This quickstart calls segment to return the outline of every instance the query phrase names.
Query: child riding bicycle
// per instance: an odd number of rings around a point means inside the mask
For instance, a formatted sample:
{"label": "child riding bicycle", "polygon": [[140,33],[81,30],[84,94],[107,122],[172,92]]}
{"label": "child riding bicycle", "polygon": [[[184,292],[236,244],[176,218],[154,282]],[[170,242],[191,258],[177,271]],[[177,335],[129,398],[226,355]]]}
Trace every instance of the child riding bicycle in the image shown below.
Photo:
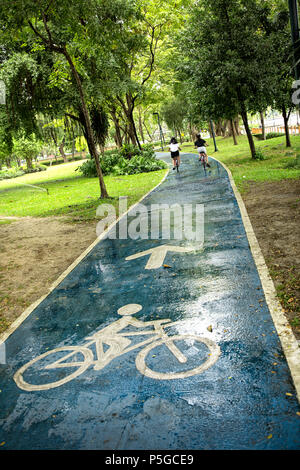
{"label": "child riding bicycle", "polygon": [[175,137],[172,137],[169,145],[169,149],[171,153],[171,157],[173,161],[173,169],[174,171],[177,165],[177,169],[180,165],[180,155],[179,151],[181,150],[177,141]]}
{"label": "child riding bicycle", "polygon": [[194,144],[199,154],[199,161],[201,161],[202,156],[204,156],[207,168],[208,167],[210,167],[210,164],[208,162],[208,158],[207,154],[206,149],[207,144],[205,140],[202,139],[200,134],[197,134],[197,139],[195,143]]}

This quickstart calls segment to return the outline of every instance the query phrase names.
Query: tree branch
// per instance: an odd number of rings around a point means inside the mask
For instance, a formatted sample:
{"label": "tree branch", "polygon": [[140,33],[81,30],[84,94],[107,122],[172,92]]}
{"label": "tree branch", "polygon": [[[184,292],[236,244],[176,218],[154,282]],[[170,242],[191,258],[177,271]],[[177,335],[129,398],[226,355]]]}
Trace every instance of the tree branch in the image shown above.
{"label": "tree branch", "polygon": [[[148,25],[152,31],[151,30],[150,52],[149,64],[146,64],[144,68],[138,73],[140,74],[148,67],[150,68],[149,69],[148,73],[144,79],[142,80],[141,85],[142,86],[148,81],[152,74],[153,69],[155,60],[155,56],[158,44],[162,31],[163,26],[168,22],[166,21],[158,25],[152,26],[146,19],[145,21]],[[134,104],[138,96],[138,94],[132,97],[133,103]],[[154,36],[158,28],[158,32],[159,31],[156,37]]]}
{"label": "tree branch", "polygon": [[81,120],[79,119],[80,118],[70,113],[65,113],[65,116],[69,117],[74,120],[75,120],[80,123],[81,123]]}
{"label": "tree branch", "polygon": [[35,28],[30,20],[28,20],[28,23],[31,28],[38,37],[47,45],[48,43],[47,38],[46,38]]}
{"label": "tree branch", "polygon": [[56,45],[55,43],[54,45],[52,38],[51,33],[47,24],[47,20],[45,15],[43,12],[43,21],[48,37],[48,38],[42,35],[38,30],[32,23],[29,19],[28,23],[30,27],[34,32],[43,42],[48,48],[54,51],[59,53],[64,54],[64,48]]}

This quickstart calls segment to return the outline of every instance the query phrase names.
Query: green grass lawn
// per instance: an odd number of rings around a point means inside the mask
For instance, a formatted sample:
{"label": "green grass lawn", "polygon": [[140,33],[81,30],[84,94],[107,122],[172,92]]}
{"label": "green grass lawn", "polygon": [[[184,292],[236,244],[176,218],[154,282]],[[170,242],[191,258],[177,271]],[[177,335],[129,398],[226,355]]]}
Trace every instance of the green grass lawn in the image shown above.
{"label": "green grass lawn", "polygon": [[160,182],[166,173],[166,170],[127,176],[108,176],[104,178],[110,199],[99,199],[100,193],[98,178],[84,178],[75,170],[82,163],[77,161],[48,168],[47,171],[24,175],[20,177],[0,182],[0,216],[13,216],[22,217],[26,216],[43,217],[57,215],[68,215],[71,221],[83,221],[95,219],[96,209],[100,203],[111,203],[118,209],[118,197],[123,196],[128,196],[128,207],[135,203]]}
{"label": "green grass lawn", "polygon": [[[99,184],[97,178],[84,178],[75,170],[82,162],[77,161],[47,168],[47,171],[31,174],[8,180],[0,181],[0,216],[30,216],[41,217],[56,215],[68,215],[71,221],[90,220],[95,219],[96,209],[100,202],[109,202],[117,207],[119,196],[128,196],[128,207],[133,204],[160,182],[167,170],[165,170],[128,176],[108,176],[104,177],[109,196],[113,199],[99,200]],[[217,138],[217,144],[219,151],[215,153],[212,139],[208,139],[208,154],[224,163],[229,168],[238,187],[241,192],[245,191],[250,181],[260,182],[267,181],[276,181],[289,178],[296,179],[300,178],[300,167],[295,165],[296,155],[300,155],[300,136],[291,136],[292,148],[285,148],[285,137],[279,137],[264,141],[255,140],[256,148],[261,150],[265,156],[265,160],[255,160],[251,158],[248,142],[246,136],[239,136],[238,145],[234,146],[232,138]],[[181,147],[183,152],[196,152],[192,143],[184,143]]]}
{"label": "green grass lawn", "polygon": [[[209,146],[207,150],[209,156],[211,156],[221,161],[230,169],[238,189],[242,192],[246,190],[248,181],[262,182],[267,181],[277,181],[290,178],[297,179],[300,177],[300,166],[295,165],[296,159],[296,155],[300,155],[300,136],[291,136],[292,148],[286,148],[285,143],[285,137],[279,137],[263,141],[259,141],[254,138],[257,150],[261,150],[265,157],[265,160],[252,160],[247,138],[244,136],[238,136],[238,145],[234,146],[232,138],[226,138],[218,137],[217,142],[218,152],[215,152],[212,138],[207,140]],[[197,152],[192,143],[185,143],[181,145],[182,152]]]}

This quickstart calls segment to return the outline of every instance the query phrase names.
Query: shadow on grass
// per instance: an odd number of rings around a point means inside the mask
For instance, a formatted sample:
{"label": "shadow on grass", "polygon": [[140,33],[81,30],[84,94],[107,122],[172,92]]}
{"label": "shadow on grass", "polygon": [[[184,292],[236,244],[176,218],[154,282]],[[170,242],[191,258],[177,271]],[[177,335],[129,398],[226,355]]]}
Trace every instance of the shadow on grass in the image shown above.
{"label": "shadow on grass", "polygon": [[110,204],[114,206],[118,216],[118,209],[119,197],[99,198],[101,197],[95,198],[91,197],[91,201],[82,201],[84,202],[69,205],[56,209],[51,209],[43,213],[43,217],[56,216],[60,216],[64,215],[67,217],[64,221],[72,223],[81,222],[86,222],[96,220],[100,220],[104,217],[96,217],[96,211],[100,204]]}

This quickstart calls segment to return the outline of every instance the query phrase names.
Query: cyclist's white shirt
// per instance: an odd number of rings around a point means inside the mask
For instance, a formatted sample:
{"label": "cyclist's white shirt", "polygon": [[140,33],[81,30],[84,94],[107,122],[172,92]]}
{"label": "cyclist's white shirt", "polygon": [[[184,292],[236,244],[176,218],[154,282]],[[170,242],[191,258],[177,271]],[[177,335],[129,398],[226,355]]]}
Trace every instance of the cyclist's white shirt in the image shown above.
{"label": "cyclist's white shirt", "polygon": [[176,144],[170,144],[169,147],[171,152],[175,152],[179,150],[179,145],[178,143]]}

